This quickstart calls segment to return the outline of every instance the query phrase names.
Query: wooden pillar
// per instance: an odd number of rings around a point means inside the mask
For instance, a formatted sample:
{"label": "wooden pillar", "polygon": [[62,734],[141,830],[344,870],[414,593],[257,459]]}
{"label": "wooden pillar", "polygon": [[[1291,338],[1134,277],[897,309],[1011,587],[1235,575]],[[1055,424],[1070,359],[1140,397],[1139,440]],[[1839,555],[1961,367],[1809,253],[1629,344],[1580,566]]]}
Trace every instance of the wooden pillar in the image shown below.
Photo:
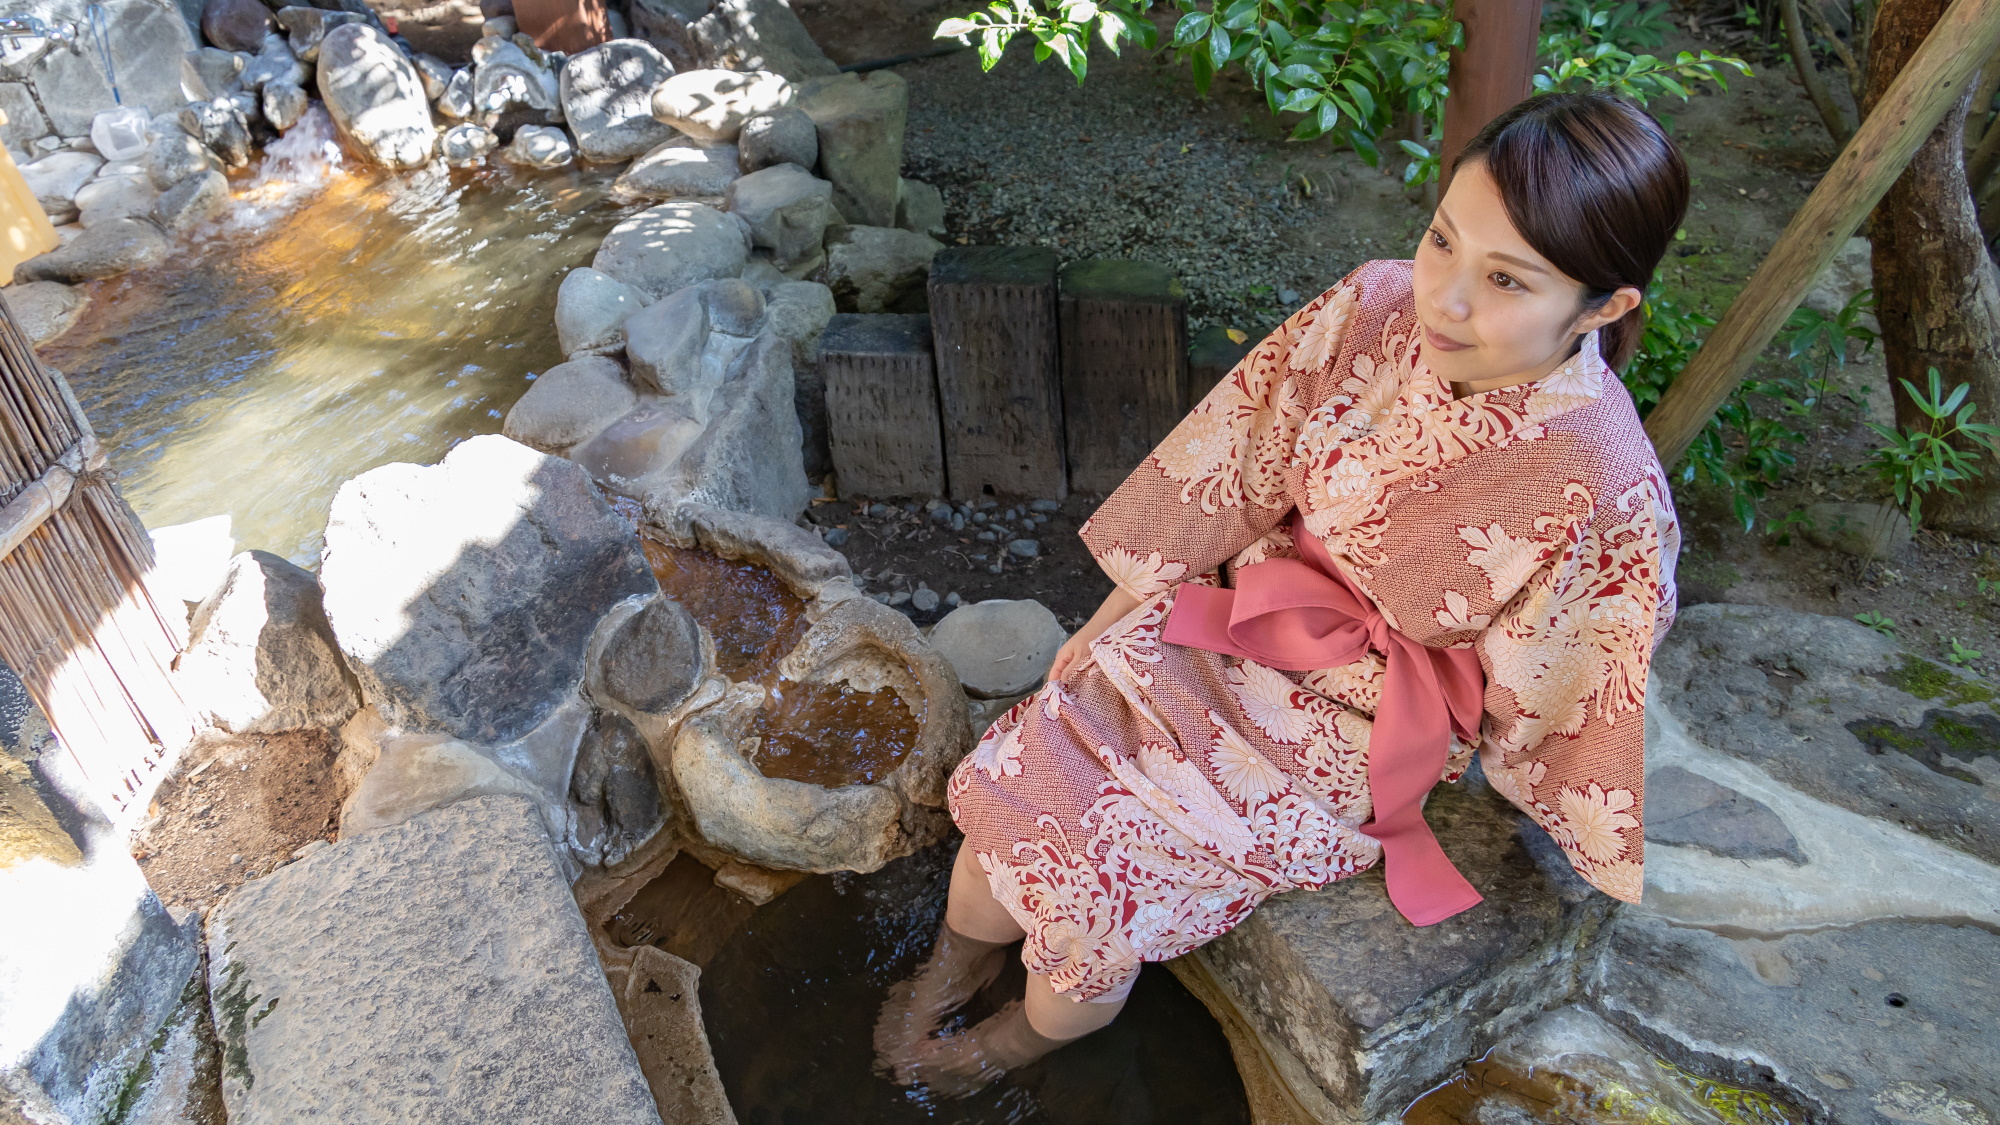
{"label": "wooden pillar", "polygon": [[1070,487],[1083,493],[1108,494],[1160,443],[1187,412],[1187,302],[1184,289],[1166,267],[1144,262],[1097,259],[1074,262],[1060,270],[1059,295],[1063,406]]}
{"label": "wooden pillar", "polygon": [[1187,400],[1191,411],[1255,346],[1254,338],[1247,337],[1240,343],[1231,339],[1226,329],[1219,325],[1212,325],[1195,335],[1189,350],[1189,376]]}
{"label": "wooden pillar", "polygon": [[1541,14],[1541,0],[1457,0],[1453,13],[1464,26],[1465,46],[1453,54],[1444,118],[1443,165],[1440,198],[1449,185],[1451,163],[1468,142],[1495,117],[1530,95],[1532,74],[1537,70],[1535,54]]}
{"label": "wooden pillar", "polygon": [[1059,372],[1056,253],[1042,248],[967,247],[942,250],[934,259],[928,283],[947,476],[951,497],[965,501],[999,493],[1061,500],[1067,494]]}
{"label": "wooden pillar", "polygon": [[820,339],[821,369],[825,382],[828,439],[832,461],[843,495],[932,497],[945,495],[945,475],[929,316],[888,314],[840,314],[834,316]]}

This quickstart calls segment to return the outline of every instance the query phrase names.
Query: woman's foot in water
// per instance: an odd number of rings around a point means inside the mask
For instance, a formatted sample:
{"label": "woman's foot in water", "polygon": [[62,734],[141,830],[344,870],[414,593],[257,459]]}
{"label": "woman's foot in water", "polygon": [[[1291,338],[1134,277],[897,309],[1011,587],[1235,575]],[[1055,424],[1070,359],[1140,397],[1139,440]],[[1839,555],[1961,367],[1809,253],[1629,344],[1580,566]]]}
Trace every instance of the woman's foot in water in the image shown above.
{"label": "woman's foot in water", "polygon": [[914,976],[891,987],[873,1031],[877,1066],[901,1084],[910,1084],[909,1071],[946,1019],[997,977],[1004,966],[1003,955],[1008,943],[981,942],[941,925],[938,939],[930,957]]}
{"label": "woman's foot in water", "polygon": [[899,1079],[924,1086],[944,1097],[965,1097],[977,1092],[1006,1072],[1029,1064],[1074,1039],[1052,1040],[1035,1031],[1020,1000],[1004,1005],[999,1012],[969,1029],[924,1041],[906,1072],[899,1071]]}

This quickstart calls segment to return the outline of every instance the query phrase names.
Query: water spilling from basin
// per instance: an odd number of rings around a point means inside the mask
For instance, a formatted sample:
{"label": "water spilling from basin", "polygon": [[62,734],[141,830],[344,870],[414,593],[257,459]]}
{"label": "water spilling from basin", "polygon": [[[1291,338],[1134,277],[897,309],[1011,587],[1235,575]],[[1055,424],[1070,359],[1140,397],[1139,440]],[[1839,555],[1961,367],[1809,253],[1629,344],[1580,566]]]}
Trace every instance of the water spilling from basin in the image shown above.
{"label": "water spilling from basin", "polygon": [[237,206],[160,265],[92,285],[91,304],[75,327],[42,350],[44,360],[69,375],[90,418],[107,443],[125,495],[150,527],[228,513],[237,541],[316,566],[327,509],[340,482],[387,461],[434,463],[458,440],[498,431],[505,413],[537,373],[562,360],[552,324],[556,289],[568,269],[588,263],[603,237],[631,208],[608,197],[616,167],[527,173],[503,166],[469,172],[390,174],[342,167],[323,122],[302,124],[271,146],[256,172],[231,184]]}

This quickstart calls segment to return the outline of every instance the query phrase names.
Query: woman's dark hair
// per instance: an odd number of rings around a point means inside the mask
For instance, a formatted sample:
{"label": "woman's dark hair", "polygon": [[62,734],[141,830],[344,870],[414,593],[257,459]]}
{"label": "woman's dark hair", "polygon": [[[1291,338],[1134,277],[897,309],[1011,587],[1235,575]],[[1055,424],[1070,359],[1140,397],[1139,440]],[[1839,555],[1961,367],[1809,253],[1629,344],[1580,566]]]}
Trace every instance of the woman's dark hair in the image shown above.
{"label": "woman's dark hair", "polygon": [[[1684,217],[1690,190],[1684,158],[1657,121],[1642,108],[1623,98],[1601,93],[1568,93],[1535,96],[1509,109],[1486,126],[1453,161],[1453,171],[1471,161],[1481,162],[1496,184],[1510,221],[1532,248],[1585,289],[1584,312],[1600,308],[1616,289],[1631,285],[1643,294]],[[1637,309],[1601,330],[1601,352],[1614,369],[1622,369],[1638,348],[1643,327],[1642,312]]]}

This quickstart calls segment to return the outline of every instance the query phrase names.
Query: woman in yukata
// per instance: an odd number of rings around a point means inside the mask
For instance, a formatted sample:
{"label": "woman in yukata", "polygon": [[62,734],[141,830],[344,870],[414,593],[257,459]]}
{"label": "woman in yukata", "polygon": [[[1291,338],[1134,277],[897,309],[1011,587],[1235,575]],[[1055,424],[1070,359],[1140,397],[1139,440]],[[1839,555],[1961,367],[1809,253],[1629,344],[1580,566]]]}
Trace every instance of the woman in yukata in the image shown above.
{"label": "woman in yukata", "polygon": [[[1081,535],[1117,588],[1056,656],[1045,687],[999,720],[952,776],[950,809],[963,834],[937,947],[916,977],[894,987],[875,1030],[879,1064],[898,1081],[963,1094],[1113,1020],[1144,962],[1178,957],[1227,932],[1270,895],[1329,883],[1383,863],[1390,900],[1413,925],[1432,925],[1481,902],[1425,825],[1421,805],[1433,784],[1458,779],[1478,749],[1487,781],[1549,832],[1584,879],[1611,897],[1637,902],[1642,888],[1643,697],[1650,656],[1673,619],[1678,528],[1664,474],[1616,371],[1637,350],[1643,293],[1683,216],[1690,187],[1681,155],[1653,118],[1620,98],[1585,94],[1539,96],[1500,116],[1467,147],[1413,261],[1371,261],[1297,312],[1244,359],[1095,513]],[[940,1035],[945,1020],[997,974],[1004,947],[1019,940],[1028,977],[1025,997],[966,1030]]]}

